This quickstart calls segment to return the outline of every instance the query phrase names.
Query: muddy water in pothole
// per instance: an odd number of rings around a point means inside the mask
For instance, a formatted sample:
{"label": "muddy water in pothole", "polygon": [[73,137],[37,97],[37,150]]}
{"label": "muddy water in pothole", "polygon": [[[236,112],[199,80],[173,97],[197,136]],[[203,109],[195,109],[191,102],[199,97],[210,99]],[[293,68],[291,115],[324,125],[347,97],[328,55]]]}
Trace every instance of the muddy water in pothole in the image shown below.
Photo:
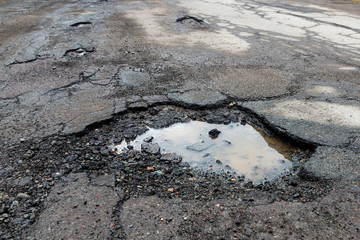
{"label": "muddy water in pothole", "polygon": [[[134,141],[128,142],[123,141],[120,145],[114,146],[119,151],[131,144],[136,149],[140,149],[144,139],[149,137],[153,137],[152,142],[160,145],[162,153],[167,152],[174,152],[183,157],[183,161],[188,162],[192,167],[204,170],[219,172],[223,171],[240,175],[254,182],[259,182],[272,179],[287,170],[292,166],[291,160],[292,148],[290,144],[285,143],[275,138],[268,136],[265,132],[250,125],[242,125],[239,123],[232,123],[227,125],[217,124],[213,124],[197,121],[192,121],[188,123],[178,123],[166,128],[160,129],[155,129],[151,128],[145,133],[137,137]],[[215,138],[210,138],[209,131],[216,129],[221,133]]]}

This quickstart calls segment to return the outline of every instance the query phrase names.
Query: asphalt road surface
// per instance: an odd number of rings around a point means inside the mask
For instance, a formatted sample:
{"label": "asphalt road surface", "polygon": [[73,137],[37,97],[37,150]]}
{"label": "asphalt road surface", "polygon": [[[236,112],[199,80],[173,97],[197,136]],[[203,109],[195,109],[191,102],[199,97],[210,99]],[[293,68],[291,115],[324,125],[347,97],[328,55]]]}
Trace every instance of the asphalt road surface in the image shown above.
{"label": "asphalt road surface", "polygon": [[[150,1],[108,0],[59,1],[51,0],[0,0],[0,239],[360,239],[360,2],[356,0],[255,1],[245,0],[154,0]],[[124,139],[132,139],[146,130],[146,126],[165,127],[177,122],[186,122],[192,119],[226,124],[241,119],[262,129],[271,135],[292,143],[299,149],[294,151],[293,169],[284,176],[256,186],[230,174],[218,175],[196,170],[173,159],[164,160],[162,154],[129,149],[120,154],[113,152],[110,146]]]}

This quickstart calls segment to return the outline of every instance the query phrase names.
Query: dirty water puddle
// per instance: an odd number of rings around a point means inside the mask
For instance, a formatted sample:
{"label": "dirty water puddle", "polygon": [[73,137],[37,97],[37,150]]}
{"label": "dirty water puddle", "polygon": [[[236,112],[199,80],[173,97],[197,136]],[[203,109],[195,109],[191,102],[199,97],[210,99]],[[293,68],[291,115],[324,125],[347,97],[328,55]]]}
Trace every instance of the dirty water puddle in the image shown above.
{"label": "dirty water puddle", "polygon": [[161,148],[161,153],[176,153],[182,157],[184,162],[189,163],[191,167],[202,170],[218,172],[234,173],[247,179],[257,183],[266,180],[270,180],[280,175],[292,167],[291,158],[293,148],[289,144],[281,141],[273,137],[268,136],[265,132],[250,125],[243,125],[239,123],[232,123],[227,125],[219,124],[213,124],[197,121],[192,121],[187,123],[178,123],[162,129],[155,129],[151,128],[145,133],[137,137],[134,141],[126,142],[125,140],[120,144],[112,147],[120,152],[129,145],[136,149],[140,149],[144,139],[152,139],[152,143],[158,143]]}

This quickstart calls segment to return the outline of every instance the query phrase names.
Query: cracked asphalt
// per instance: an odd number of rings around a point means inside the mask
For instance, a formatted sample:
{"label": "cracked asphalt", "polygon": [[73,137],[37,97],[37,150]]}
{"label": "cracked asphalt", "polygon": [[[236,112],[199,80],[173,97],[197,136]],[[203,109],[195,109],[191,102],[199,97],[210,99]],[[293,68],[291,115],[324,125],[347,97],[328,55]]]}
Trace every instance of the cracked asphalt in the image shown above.
{"label": "cracked asphalt", "polygon": [[[360,4],[358,0],[300,1],[289,0],[269,1],[162,0],[148,1],[86,0],[82,1],[0,0],[0,239],[312,239],[360,239],[360,233],[360,156]],[[147,126],[164,127],[176,122],[185,122],[191,119],[222,123],[242,119],[296,145],[300,149],[294,159],[294,169],[287,175],[260,186],[244,184],[228,175],[222,176],[199,172],[181,164],[161,161],[161,156],[131,150],[118,156],[106,147],[123,139],[131,139],[145,131]]]}

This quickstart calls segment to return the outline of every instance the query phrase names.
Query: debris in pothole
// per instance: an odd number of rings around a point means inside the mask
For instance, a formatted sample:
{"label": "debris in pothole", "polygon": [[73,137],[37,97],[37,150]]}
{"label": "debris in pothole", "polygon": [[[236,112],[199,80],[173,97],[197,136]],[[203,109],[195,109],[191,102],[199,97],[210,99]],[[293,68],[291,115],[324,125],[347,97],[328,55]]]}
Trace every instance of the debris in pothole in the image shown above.
{"label": "debris in pothole", "polygon": [[147,153],[153,154],[157,154],[160,153],[160,148],[158,144],[156,143],[145,143],[141,144],[141,150]]}
{"label": "debris in pothole", "polygon": [[213,129],[209,131],[209,136],[213,139],[217,138],[221,132],[222,131],[220,131],[216,129]]}
{"label": "debris in pothole", "polygon": [[153,136],[149,136],[151,137],[148,137],[144,139],[143,140],[143,141],[148,143],[152,142],[153,138]]}
{"label": "debris in pothole", "polygon": [[191,150],[197,152],[201,152],[205,150],[210,148],[210,147],[214,146],[214,144],[209,142],[202,141],[200,142],[199,142],[186,146],[186,149]]}
{"label": "debris in pothole", "polygon": [[178,155],[175,153],[164,153],[160,159],[164,161],[170,161],[176,163],[180,163],[182,161],[182,157]]}

